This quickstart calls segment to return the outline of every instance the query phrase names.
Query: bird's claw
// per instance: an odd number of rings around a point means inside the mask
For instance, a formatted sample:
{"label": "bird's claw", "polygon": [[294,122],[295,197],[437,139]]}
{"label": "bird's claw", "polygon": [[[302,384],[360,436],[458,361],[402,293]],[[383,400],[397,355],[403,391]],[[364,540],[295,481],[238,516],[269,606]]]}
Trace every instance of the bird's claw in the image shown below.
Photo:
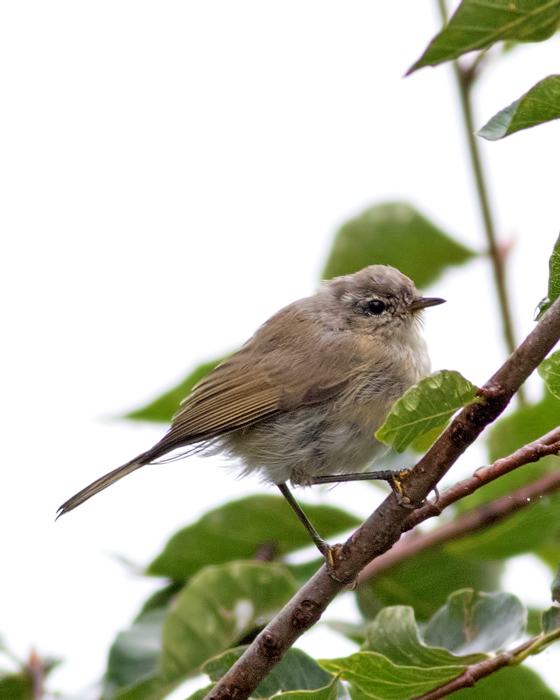
{"label": "bird's claw", "polygon": [[405,476],[412,470],[406,469],[392,474],[389,483],[397,499],[397,503],[401,506],[412,510],[418,507],[412,501],[404,492],[402,481]]}
{"label": "bird's claw", "polygon": [[336,552],[341,548],[341,544],[330,545],[324,541],[321,551],[325,560],[325,564],[328,572],[335,571],[336,569]]}

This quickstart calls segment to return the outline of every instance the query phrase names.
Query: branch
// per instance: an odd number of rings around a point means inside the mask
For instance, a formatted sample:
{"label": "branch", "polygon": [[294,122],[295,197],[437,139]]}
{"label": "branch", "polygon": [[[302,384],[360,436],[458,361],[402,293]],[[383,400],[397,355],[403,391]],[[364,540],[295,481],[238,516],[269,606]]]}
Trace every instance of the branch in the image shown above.
{"label": "branch", "polygon": [[[560,473],[554,472],[543,477],[539,480],[513,493],[507,494],[491,502],[486,503],[463,514],[453,521],[438,528],[432,532],[400,540],[392,549],[368,564],[360,574],[358,581],[362,583],[426,549],[436,547],[448,542],[456,541],[481,532],[529,507],[539,498],[560,491]],[[559,441],[550,454],[557,454],[560,449]],[[404,526],[407,530],[408,520]]]}
{"label": "branch", "polygon": [[[560,489],[560,473],[555,473],[546,476],[525,488],[479,507],[461,516],[456,520],[432,532],[399,541],[392,549],[368,564],[360,574],[359,581],[363,582],[427,548],[432,547],[479,532],[529,506],[533,500],[541,496],[553,493]],[[429,518],[440,515],[444,509],[500,477],[524,465],[535,462],[546,456],[557,455],[560,451],[560,426],[540,438],[526,445],[507,457],[497,460],[493,465],[477,470],[473,476],[459,482],[442,493],[436,503],[428,502],[409,516],[403,524],[403,532],[410,530]]]}
{"label": "branch", "polygon": [[[404,524],[410,513],[397,502],[393,492],[336,553],[336,565],[333,571],[327,572],[325,565],[310,579],[257,637],[241,657],[228,671],[206,697],[213,700],[245,700],[297,639],[318,620],[330,602],[347,584],[352,583],[367,563],[387,551],[399,539]],[[462,453],[474,442],[483,429],[500,415],[520,386],[560,339],[560,298],[554,302],[533,331],[484,387],[484,401],[467,406],[451,423],[411,472],[407,473],[406,492],[412,503],[421,504]]]}
{"label": "branch", "polygon": [[46,672],[45,664],[33,649],[30,654],[29,661],[25,669],[26,674],[31,678],[32,685],[33,700],[41,700],[44,696],[44,684]]}
{"label": "branch", "polygon": [[545,456],[558,455],[560,451],[560,426],[543,436],[519,449],[509,456],[499,459],[492,465],[478,469],[472,476],[458,483],[441,493],[437,503],[428,502],[409,516],[404,525],[403,532],[413,529],[417,525],[431,517],[438,515],[445,509],[457,501],[473,493],[478,489],[504,475],[524,465],[538,461]]}
{"label": "branch", "polygon": [[560,630],[554,630],[553,632],[536,636],[528,640],[510,652],[503,653],[467,667],[461,675],[454,679],[413,699],[414,700],[437,700],[461,689],[473,687],[476,682],[494,673],[507,666],[516,665],[524,661],[527,656],[540,653],[545,648],[560,637]]}

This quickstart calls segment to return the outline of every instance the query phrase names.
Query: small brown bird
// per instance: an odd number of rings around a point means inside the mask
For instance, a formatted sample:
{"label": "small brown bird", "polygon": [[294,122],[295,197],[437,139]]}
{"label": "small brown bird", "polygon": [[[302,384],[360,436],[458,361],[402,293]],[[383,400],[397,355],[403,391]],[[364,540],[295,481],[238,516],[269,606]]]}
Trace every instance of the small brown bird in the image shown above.
{"label": "small brown bird", "polygon": [[[65,514],[120,478],[175,451],[187,448],[175,458],[184,456],[196,449],[241,459],[244,475],[257,470],[266,481],[277,485],[309,532],[318,548],[329,560],[330,548],[311,525],[289,490],[286,481],[296,486],[363,478],[363,473],[385,447],[374,437],[396,399],[431,370],[426,344],[420,332],[422,309],[443,303],[444,299],[422,297],[410,279],[393,267],[372,265],[354,274],[335,278],[325,283],[314,295],[294,302],[271,317],[242,348],[204,377],[184,400],[167,434],[152,448],[83,489],[59,507],[59,515]],[[370,478],[387,478],[386,473],[372,472]]]}

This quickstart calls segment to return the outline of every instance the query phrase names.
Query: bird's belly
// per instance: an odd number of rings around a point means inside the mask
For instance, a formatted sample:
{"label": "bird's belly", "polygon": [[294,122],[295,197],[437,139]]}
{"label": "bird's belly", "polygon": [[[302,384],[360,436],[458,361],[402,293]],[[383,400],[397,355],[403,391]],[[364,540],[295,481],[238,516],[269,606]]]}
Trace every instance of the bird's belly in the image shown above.
{"label": "bird's belly", "polygon": [[289,480],[296,485],[310,485],[318,476],[360,472],[365,470],[375,458],[388,448],[375,438],[375,432],[383,422],[390,407],[376,403],[363,402],[337,411],[333,406],[318,406],[306,407],[271,419],[223,437],[221,447],[231,456],[242,459],[245,474],[259,470],[264,480],[278,484]]}
{"label": "bird's belly", "polygon": [[389,449],[375,438],[375,433],[383,423],[394,402],[412,385],[429,371],[428,357],[411,357],[409,348],[405,347],[396,352],[392,362],[381,371],[377,364],[362,373],[345,393],[335,401],[304,407],[276,416],[220,437],[218,448],[230,456],[241,460],[244,474],[258,471],[264,480],[278,484],[290,481],[296,485],[311,485],[318,476],[365,472],[377,456]]}

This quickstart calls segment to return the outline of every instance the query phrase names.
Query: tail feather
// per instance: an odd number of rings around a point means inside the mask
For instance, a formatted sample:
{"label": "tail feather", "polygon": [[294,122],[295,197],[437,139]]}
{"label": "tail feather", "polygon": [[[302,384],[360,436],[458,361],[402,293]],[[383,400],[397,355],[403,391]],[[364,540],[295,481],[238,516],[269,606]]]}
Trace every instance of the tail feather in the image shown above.
{"label": "tail feather", "polygon": [[149,463],[150,461],[149,453],[145,453],[103,476],[92,483],[61,505],[57,511],[57,518],[74,509],[99,492],[130,473]]}
{"label": "tail feather", "polygon": [[61,505],[57,512],[57,518],[74,509],[96,494],[120,479],[143,466],[150,464],[179,448],[193,446],[193,452],[197,449],[197,445],[204,440],[215,437],[211,434],[207,435],[176,435],[173,427],[157,444],[147,451],[95,481]]}

